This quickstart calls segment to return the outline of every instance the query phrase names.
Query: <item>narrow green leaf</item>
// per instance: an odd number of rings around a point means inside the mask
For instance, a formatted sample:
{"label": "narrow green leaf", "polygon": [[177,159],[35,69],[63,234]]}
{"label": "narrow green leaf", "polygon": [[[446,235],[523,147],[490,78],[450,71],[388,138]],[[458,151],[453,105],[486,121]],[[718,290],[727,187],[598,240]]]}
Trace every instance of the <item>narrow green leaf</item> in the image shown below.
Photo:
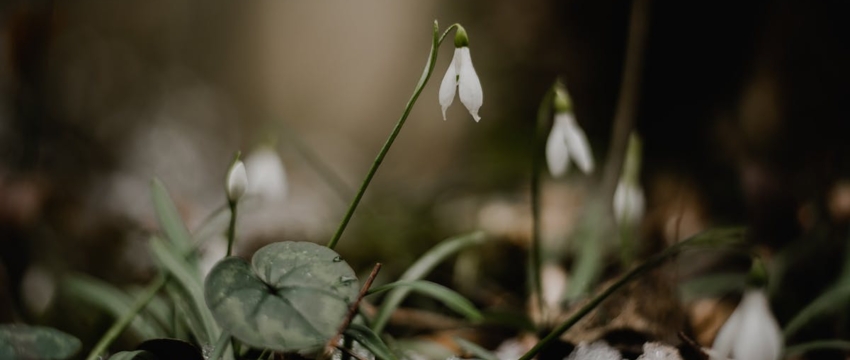
{"label": "narrow green leaf", "polygon": [[477,357],[482,360],[499,360],[497,356],[491,352],[480,346],[476,344],[459,337],[455,337],[454,339],[457,344],[465,351]]}
{"label": "narrow green leaf", "polygon": [[191,235],[184,223],[176,207],[164,185],[159,179],[155,178],[151,182],[151,187],[154,209],[156,213],[157,219],[163,232],[179,252],[179,254],[186,256],[193,265],[195,265],[194,256],[189,256],[195,249]]}
{"label": "narrow green leaf", "polygon": [[846,308],[848,301],[850,301],[850,284],[839,284],[826,291],[800,311],[793,319],[786,324],[784,331],[784,337],[788,339],[812,320],[841,308]]}
{"label": "narrow green leaf", "polygon": [[77,353],[81,347],[81,342],[75,337],[58,330],[48,327],[4,324],[0,326],[0,359],[68,359]]}
{"label": "narrow green leaf", "polygon": [[[134,299],[119,289],[105,282],[86,275],[78,274],[74,274],[63,278],[63,291],[67,292],[71,295],[100,308],[115,318],[119,318],[126,313],[130,311],[133,305]],[[130,329],[143,338],[149,338],[162,337],[166,336],[166,331],[160,327],[147,316],[136,316],[130,324]]]}
{"label": "narrow green leaf", "polygon": [[[483,243],[486,239],[483,232],[479,231],[445,240],[427,252],[409,268],[405,272],[399,279],[401,281],[409,281],[422,279],[436,266],[450,256],[466,248]],[[406,287],[401,287],[390,292],[382,302],[380,307],[372,323],[372,329],[377,333],[381,333],[388,321],[390,316],[401,303],[404,299],[411,289]]]}
{"label": "narrow green leaf", "polygon": [[398,358],[383,341],[378,335],[369,328],[363,325],[357,324],[351,324],[348,329],[345,330],[344,334],[352,338],[374,354],[377,359],[390,360],[398,360]]}
{"label": "narrow green leaf", "polygon": [[367,293],[367,295],[375,294],[397,288],[406,288],[436,299],[451,309],[462,315],[471,321],[475,322],[480,321],[483,317],[480,312],[473,303],[456,292],[444,286],[429,281],[421,280],[415,280],[411,281],[400,281],[384,285],[374,288]]}
{"label": "narrow green leaf", "polygon": [[718,274],[706,275],[688,281],[679,286],[679,292],[684,302],[688,302],[695,299],[713,296],[717,296],[745,289],[747,281],[747,274],[741,273],[722,273]]}
{"label": "narrow green leaf", "polygon": [[187,301],[191,307],[191,311],[199,318],[202,326],[200,333],[196,334],[202,345],[210,345],[214,344],[219,335],[219,330],[210,312],[205,303],[204,298],[203,287],[200,280],[194,271],[191,270],[191,265],[185,262],[174,247],[161,239],[154,236],[151,240],[150,244],[153,255],[161,265],[163,269],[173,276],[185,291],[188,297]]}

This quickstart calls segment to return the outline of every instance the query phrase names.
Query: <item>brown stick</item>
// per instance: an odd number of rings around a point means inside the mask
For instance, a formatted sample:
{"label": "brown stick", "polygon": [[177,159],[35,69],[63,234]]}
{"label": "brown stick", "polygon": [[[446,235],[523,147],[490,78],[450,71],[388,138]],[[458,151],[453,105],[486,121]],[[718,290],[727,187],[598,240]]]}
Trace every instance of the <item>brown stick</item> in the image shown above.
{"label": "brown stick", "polygon": [[358,308],[361,301],[366,294],[379,271],[382,265],[381,263],[377,263],[361,289],[355,302],[351,305],[347,314],[343,322],[337,331],[336,335],[326,344],[323,358],[329,358],[337,347],[337,344],[342,334],[349,326],[353,318],[357,313]]}

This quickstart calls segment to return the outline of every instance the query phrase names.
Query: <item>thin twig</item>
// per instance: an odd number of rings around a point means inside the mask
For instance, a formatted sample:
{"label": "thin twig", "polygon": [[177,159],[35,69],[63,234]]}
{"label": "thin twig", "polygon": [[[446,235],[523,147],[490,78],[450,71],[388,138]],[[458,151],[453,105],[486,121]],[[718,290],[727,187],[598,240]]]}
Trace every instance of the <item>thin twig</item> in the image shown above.
{"label": "thin twig", "polygon": [[381,263],[376,263],[373,269],[360,291],[356,300],[352,303],[346,316],[343,322],[338,329],[336,335],[332,337],[325,347],[325,356],[329,358],[343,333],[349,326],[352,320],[357,313],[359,308],[359,304],[371,286],[382,265]]}
{"label": "thin twig", "polygon": [[701,355],[701,360],[706,360],[709,358],[709,354],[705,352],[705,351],[696,341],[689,337],[681,330],[677,335],[684,343],[691,347]]}

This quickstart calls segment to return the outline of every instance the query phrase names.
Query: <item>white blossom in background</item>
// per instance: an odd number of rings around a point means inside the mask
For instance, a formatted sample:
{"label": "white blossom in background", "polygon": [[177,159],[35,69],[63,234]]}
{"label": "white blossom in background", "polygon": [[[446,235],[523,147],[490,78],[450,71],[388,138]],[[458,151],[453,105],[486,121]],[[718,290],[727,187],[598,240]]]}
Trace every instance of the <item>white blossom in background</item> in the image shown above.
{"label": "white blossom in background", "polygon": [[620,352],[603,341],[596,341],[589,344],[585,342],[581,342],[565,360],[622,360],[623,358]]}
{"label": "white blossom in background", "polygon": [[272,148],[267,146],[263,146],[250,153],[245,159],[245,167],[247,171],[247,176],[250,180],[247,189],[247,195],[272,200],[283,200],[286,196],[288,185],[286,172],[281,159],[276,151]]}
{"label": "white blossom in background", "polygon": [[439,101],[442,107],[442,112],[444,120],[446,120],[446,110],[452,104],[456,92],[459,92],[459,96],[461,101],[470,113],[476,122],[480,121],[479,110],[483,103],[483,91],[477,74],[472,64],[470,53],[468,46],[468,37],[464,28],[458,26],[455,37],[455,51],[452,60],[442,81],[439,90]]}
{"label": "white blossom in background", "polygon": [[227,173],[226,186],[226,192],[229,202],[235,202],[245,194],[248,184],[248,179],[245,167],[242,161],[237,159],[231,166]]}
{"label": "white blossom in background", "polygon": [[614,194],[613,205],[614,213],[617,223],[628,225],[636,225],[642,218],[645,211],[645,197],[639,181],[639,175],[641,163],[642,149],[641,141],[637,135],[633,133],[630,137],[624,167],[616,189]]}
{"label": "white blossom in background", "polygon": [[577,123],[571,110],[570,101],[566,92],[561,89],[556,89],[554,103],[554,121],[546,143],[546,158],[548,167],[551,174],[556,177],[562,176],[568,170],[571,159],[586,174],[592,173],[594,166],[593,156],[588,141],[584,132]]}
{"label": "white blossom in background", "polygon": [[781,330],[770,309],[767,297],[763,289],[748,289],[744,294],[741,302],[729,318],[720,329],[709,352],[711,360],[743,359],[750,360],[776,360],[780,359],[783,346],[783,339]]}
{"label": "white blossom in background", "polygon": [[682,360],[682,359],[677,348],[664,344],[656,342],[646,342],[643,346],[643,354],[638,357],[637,360]]}

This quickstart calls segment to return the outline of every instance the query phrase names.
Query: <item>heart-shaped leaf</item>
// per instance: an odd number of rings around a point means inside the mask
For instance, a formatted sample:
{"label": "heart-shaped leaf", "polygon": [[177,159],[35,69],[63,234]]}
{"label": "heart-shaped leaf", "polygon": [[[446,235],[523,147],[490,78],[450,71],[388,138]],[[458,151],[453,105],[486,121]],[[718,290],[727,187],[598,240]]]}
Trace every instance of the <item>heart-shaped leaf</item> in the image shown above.
{"label": "heart-shaped leaf", "polygon": [[268,348],[278,351],[295,351],[304,352],[318,349],[334,336],[347,313],[350,304],[358,296],[359,284],[352,269],[331,249],[309,242],[280,242],[265,246],[255,254],[251,265],[239,258],[231,257],[220,261],[211,271],[206,280],[205,287],[206,302],[221,327],[243,342],[258,348]]}
{"label": "heart-shaped leaf", "polygon": [[0,359],[68,359],[81,349],[81,342],[75,337],[58,330],[46,327],[21,325],[10,325],[0,325]]}

